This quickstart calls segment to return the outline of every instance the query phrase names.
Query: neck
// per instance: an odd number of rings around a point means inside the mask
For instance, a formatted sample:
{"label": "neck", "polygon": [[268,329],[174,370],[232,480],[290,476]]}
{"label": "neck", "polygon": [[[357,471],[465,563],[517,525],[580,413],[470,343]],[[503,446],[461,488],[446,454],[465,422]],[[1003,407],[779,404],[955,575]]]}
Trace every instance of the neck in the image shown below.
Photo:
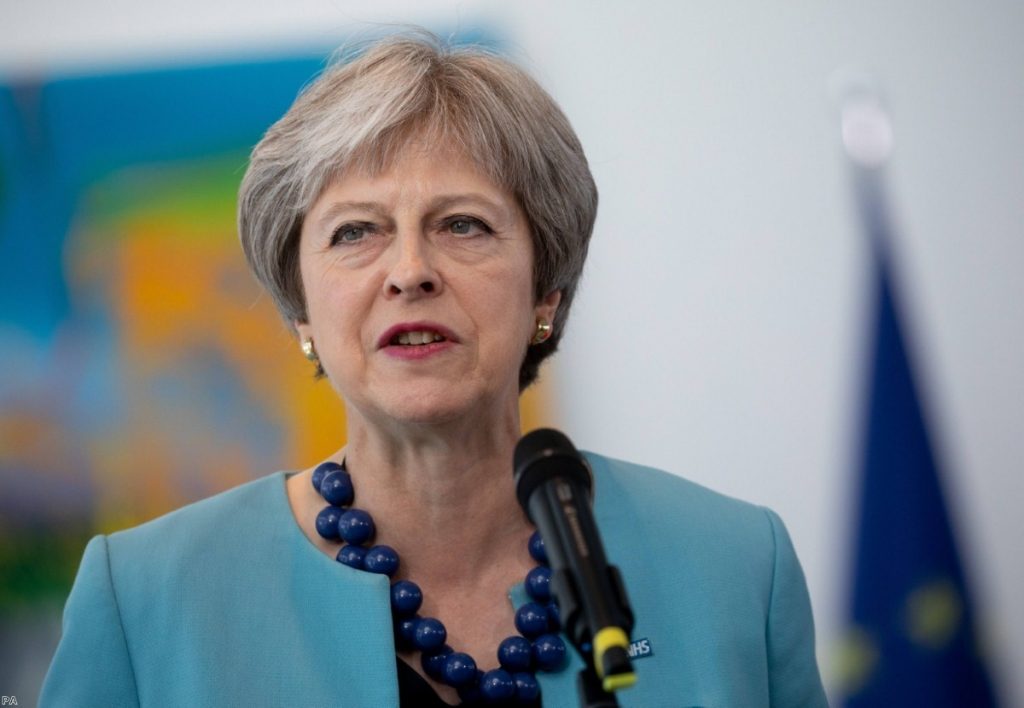
{"label": "neck", "polygon": [[356,488],[356,506],[369,510],[380,522],[378,542],[392,545],[400,550],[405,571],[418,578],[433,575],[455,580],[467,569],[486,567],[488,561],[524,546],[532,527],[516,501],[512,473],[513,450],[519,435],[518,406],[512,406],[497,420],[469,420],[430,426],[381,426],[372,424],[355,411],[349,411],[349,441],[343,453]]}

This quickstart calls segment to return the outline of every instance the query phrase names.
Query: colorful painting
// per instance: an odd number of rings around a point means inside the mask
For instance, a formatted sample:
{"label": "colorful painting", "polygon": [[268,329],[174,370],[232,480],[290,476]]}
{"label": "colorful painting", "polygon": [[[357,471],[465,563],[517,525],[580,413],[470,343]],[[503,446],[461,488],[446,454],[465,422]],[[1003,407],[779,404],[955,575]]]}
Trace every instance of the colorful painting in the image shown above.
{"label": "colorful painting", "polygon": [[0,472],[2,525],[0,611],[11,612],[20,606],[63,601],[86,536],[140,523],[180,505],[284,466],[309,463],[336,445],[344,425],[342,408],[326,386],[317,386],[282,322],[247,271],[235,235],[234,199],[250,147],[322,65],[320,58],[65,79],[2,88],[2,167],[0,309]]}

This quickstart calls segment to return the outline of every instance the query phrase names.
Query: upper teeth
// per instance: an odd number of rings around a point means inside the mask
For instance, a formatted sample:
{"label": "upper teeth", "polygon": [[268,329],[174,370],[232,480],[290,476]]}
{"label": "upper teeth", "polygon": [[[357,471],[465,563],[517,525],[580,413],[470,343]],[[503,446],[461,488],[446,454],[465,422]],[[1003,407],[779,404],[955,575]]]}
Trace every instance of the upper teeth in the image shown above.
{"label": "upper teeth", "polygon": [[437,341],[443,341],[445,338],[438,333],[430,331],[411,331],[400,333],[397,337],[398,344],[407,345],[411,344],[414,345],[425,344]]}

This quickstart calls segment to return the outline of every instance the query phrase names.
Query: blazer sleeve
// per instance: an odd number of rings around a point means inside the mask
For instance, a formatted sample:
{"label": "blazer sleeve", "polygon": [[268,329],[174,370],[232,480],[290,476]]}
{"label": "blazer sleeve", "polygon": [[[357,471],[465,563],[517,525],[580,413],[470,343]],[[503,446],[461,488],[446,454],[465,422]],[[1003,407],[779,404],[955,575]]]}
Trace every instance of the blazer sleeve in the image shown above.
{"label": "blazer sleeve", "polygon": [[775,548],[775,557],[766,633],[769,675],[770,706],[782,708],[827,708],[828,706],[818,669],[815,653],[814,624],[805,578],[786,528],[776,513],[766,509],[772,530]]}
{"label": "blazer sleeve", "polygon": [[43,684],[39,705],[44,708],[48,706],[138,706],[139,702],[133,668],[111,575],[107,540],[105,536],[96,536],[87,545],[76,579],[64,610],[61,639]]}

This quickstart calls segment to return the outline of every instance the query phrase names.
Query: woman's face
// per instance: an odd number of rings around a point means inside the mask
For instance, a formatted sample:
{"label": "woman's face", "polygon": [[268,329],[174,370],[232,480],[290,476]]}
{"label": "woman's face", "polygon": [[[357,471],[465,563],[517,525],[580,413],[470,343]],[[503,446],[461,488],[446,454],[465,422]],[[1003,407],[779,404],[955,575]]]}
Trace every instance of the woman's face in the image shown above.
{"label": "woman's face", "polygon": [[518,397],[518,372],[539,317],[551,323],[561,295],[556,291],[539,303],[534,301],[532,243],[526,218],[514,196],[496,185],[458,151],[413,145],[390,169],[375,176],[348,174],[328,186],[307,214],[301,233],[300,264],[309,322],[297,324],[301,338],[312,338],[326,374],[347,403],[368,418],[415,422],[438,422],[469,414],[476,416],[514,405]]}

